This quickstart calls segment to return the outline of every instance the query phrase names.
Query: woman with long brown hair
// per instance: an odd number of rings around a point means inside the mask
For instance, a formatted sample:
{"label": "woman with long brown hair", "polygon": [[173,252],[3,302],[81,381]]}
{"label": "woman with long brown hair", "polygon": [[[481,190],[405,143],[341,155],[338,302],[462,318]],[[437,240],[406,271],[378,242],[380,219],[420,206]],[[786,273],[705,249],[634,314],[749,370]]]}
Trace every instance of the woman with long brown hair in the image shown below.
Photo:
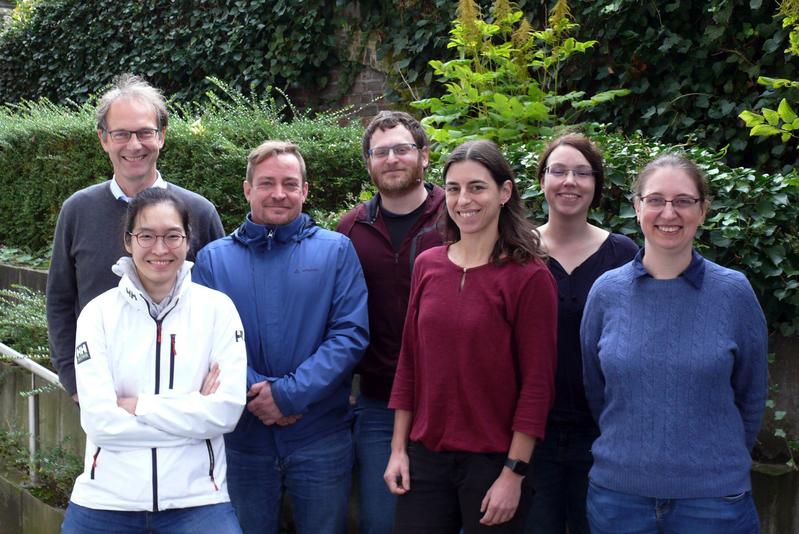
{"label": "woman with long brown hair", "polygon": [[530,500],[530,490],[523,490],[526,469],[536,441],[542,438],[553,396],[556,322],[556,286],[544,263],[538,233],[526,219],[511,169],[495,144],[488,141],[469,141],[454,149],[443,168],[450,244],[430,249],[416,259],[399,363],[389,406],[396,410],[391,457],[384,477],[391,491],[398,495],[395,524],[396,532],[457,533],[461,528],[468,534],[493,525],[492,532],[521,532]]}

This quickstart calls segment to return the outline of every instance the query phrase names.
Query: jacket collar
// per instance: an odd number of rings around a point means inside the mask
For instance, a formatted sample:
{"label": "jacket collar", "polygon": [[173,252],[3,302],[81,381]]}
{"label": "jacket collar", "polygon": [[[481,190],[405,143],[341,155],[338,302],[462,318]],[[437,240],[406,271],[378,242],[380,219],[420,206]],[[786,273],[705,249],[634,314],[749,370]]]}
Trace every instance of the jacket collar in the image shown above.
{"label": "jacket collar", "polygon": [[124,299],[136,309],[146,313],[154,319],[159,320],[176,307],[188,291],[191,284],[191,269],[194,264],[186,259],[177,274],[176,283],[169,295],[159,303],[155,303],[145,291],[138,276],[132,258],[126,256],[119,259],[112,269],[114,273],[122,277],[117,287]]}
{"label": "jacket collar", "polygon": [[251,214],[248,214],[243,224],[233,232],[232,238],[244,246],[253,247],[264,245],[270,248],[275,243],[282,244],[299,241],[316,233],[318,228],[313,220],[306,213],[301,213],[295,220],[285,225],[263,225],[253,222]]}

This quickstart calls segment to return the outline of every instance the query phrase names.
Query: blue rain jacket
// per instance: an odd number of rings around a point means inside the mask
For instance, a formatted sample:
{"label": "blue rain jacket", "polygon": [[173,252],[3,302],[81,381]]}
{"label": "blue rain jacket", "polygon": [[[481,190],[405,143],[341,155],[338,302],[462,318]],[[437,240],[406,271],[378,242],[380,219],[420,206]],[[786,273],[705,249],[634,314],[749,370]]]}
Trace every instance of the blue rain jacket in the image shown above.
{"label": "blue rain jacket", "polygon": [[318,439],[349,426],[351,417],[349,402],[352,372],[368,345],[367,289],[358,257],[349,239],[343,235],[317,227],[308,215],[303,214],[285,226],[265,226],[254,223],[249,215],[244,223],[230,235],[209,244],[198,253],[192,276],[194,281],[225,293],[233,300],[244,325],[248,362],[247,387],[265,380],[271,382],[274,400],[284,415],[303,414],[296,423],[283,427],[276,425],[266,426],[246,409],[234,431],[226,436],[226,445],[236,450],[284,456]]}

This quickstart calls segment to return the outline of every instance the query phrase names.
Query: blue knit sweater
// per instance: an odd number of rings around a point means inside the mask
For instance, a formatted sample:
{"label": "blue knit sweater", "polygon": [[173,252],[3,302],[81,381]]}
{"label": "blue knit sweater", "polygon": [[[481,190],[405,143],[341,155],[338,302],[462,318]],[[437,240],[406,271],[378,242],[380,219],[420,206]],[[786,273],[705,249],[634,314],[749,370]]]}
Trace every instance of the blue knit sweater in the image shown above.
{"label": "blue knit sweater", "polygon": [[736,494],[750,489],[751,450],[760,427],[767,393],[767,332],[765,318],[748,281],[741,273],[719,266],[694,252],[691,265],[679,277],[667,280],[654,279],[642,267],[643,250],[632,262],[601,275],[590,291],[581,326],[584,380],[589,406],[602,434],[593,444],[594,463],[589,476],[594,483],[619,492],[662,499],[716,497]]}

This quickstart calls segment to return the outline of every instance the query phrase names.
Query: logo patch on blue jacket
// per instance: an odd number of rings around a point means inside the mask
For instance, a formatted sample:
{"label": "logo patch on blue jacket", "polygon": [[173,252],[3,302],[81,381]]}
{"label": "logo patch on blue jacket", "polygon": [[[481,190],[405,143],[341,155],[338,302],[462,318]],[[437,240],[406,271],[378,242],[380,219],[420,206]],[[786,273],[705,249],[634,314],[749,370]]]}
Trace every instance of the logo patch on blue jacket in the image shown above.
{"label": "logo patch on blue jacket", "polygon": [[90,359],[90,354],[87,343],[83,342],[76,348],[75,357],[77,364],[82,363]]}

